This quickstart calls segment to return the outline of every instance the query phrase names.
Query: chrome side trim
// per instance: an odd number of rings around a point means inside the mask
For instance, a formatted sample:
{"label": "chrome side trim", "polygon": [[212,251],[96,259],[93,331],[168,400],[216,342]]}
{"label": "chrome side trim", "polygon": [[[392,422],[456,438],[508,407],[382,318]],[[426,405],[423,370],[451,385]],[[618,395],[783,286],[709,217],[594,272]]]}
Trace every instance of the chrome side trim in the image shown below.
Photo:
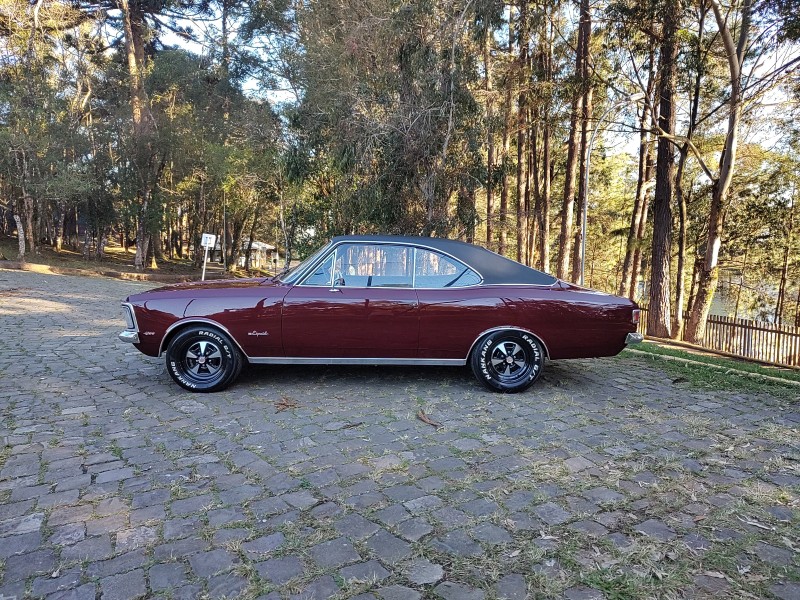
{"label": "chrome side trim", "polygon": [[237,347],[243,356],[248,360],[251,360],[244,351],[238,341],[230,332],[227,328],[212,320],[201,317],[191,317],[172,324],[165,332],[159,345],[158,357],[165,351],[164,345],[164,341],[174,329],[185,326],[195,324],[208,325],[219,329],[229,337]]}
{"label": "chrome side trim", "polygon": [[140,340],[139,341],[139,336],[137,331],[125,330],[118,335],[118,339],[122,341],[127,343],[138,344]]}
{"label": "chrome side trim", "polygon": [[473,350],[482,337],[493,332],[505,330],[513,330],[529,334],[530,335],[537,339],[542,346],[546,357],[551,356],[547,345],[542,338],[535,333],[529,330],[517,326],[507,325],[496,327],[486,330],[479,334],[471,346],[464,363],[469,360]]}
{"label": "chrome side trim", "polygon": [[466,360],[456,359],[394,358],[326,358],[304,357],[255,357],[248,360],[253,364],[289,364],[312,365],[383,365],[406,366],[462,366],[466,365]]}
{"label": "chrome side trim", "polygon": [[625,344],[628,345],[633,344],[637,344],[643,342],[644,338],[643,334],[637,333],[628,333],[625,340]]}

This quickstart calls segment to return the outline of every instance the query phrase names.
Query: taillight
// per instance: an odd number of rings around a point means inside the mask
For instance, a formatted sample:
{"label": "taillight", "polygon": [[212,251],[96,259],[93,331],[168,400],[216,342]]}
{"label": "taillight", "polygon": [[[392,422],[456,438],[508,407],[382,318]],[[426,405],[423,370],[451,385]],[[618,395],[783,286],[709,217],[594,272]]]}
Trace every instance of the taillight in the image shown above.
{"label": "taillight", "polygon": [[640,309],[634,309],[632,312],[632,321],[633,323],[638,325],[640,321],[640,316],[641,312]]}

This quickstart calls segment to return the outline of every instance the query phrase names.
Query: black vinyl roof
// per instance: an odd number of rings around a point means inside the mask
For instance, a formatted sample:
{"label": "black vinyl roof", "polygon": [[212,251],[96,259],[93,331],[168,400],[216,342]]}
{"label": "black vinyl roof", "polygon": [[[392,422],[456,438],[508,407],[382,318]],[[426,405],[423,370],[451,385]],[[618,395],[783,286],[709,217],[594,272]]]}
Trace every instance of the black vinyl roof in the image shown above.
{"label": "black vinyl roof", "polygon": [[556,277],[534,269],[490,251],[482,247],[456,240],[418,236],[368,235],[351,235],[332,238],[332,244],[353,242],[405,244],[427,247],[452,256],[469,266],[482,276],[484,284],[508,284],[551,285],[557,281]]}

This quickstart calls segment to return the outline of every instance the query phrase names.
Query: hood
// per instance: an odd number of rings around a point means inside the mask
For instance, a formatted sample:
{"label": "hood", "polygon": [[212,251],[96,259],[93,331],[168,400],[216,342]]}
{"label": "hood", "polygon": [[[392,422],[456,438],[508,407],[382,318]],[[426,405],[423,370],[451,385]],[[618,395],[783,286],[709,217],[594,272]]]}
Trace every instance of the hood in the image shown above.
{"label": "hood", "polygon": [[279,286],[280,282],[273,279],[260,277],[262,278],[251,278],[216,280],[181,283],[164,286],[129,296],[126,301],[131,302],[138,301],[147,301],[156,298],[181,297],[191,298],[198,292],[206,290],[225,290],[251,288],[258,287],[271,288]]}

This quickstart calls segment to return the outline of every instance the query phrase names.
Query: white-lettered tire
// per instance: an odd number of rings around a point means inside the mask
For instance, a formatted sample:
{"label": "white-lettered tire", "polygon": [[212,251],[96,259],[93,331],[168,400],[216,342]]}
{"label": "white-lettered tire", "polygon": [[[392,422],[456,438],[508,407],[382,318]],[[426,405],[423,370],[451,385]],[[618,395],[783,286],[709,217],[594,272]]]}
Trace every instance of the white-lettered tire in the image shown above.
{"label": "white-lettered tire", "polygon": [[476,378],[492,391],[514,393],[523,391],[532,385],[542,372],[544,361],[544,350],[538,339],[526,332],[515,330],[503,330],[487,334],[476,344],[471,357],[471,367]]}
{"label": "white-lettered tire", "polygon": [[185,389],[195,392],[214,392],[223,390],[235,380],[241,371],[244,361],[239,351],[227,335],[214,327],[198,326],[191,326],[179,332],[171,341],[166,352],[166,364],[168,372],[175,382]]}

